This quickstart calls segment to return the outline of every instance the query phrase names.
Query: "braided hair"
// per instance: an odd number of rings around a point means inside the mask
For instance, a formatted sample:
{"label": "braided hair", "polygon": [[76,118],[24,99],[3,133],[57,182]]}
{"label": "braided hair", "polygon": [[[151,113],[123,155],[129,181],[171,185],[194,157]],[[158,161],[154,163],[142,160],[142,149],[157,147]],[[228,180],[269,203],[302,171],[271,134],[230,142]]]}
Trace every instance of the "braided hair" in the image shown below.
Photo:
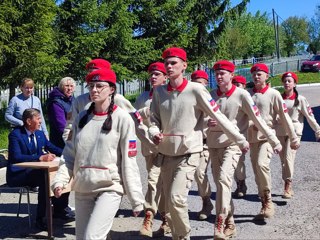
{"label": "braided hair", "polygon": [[95,104],[96,103],[92,102],[89,108],[86,112],[86,113],[80,120],[78,126],[81,129],[82,128],[86,125],[88,120],[88,116],[93,112],[95,105]]}
{"label": "braided hair", "polygon": [[114,91],[111,96],[110,104],[108,108],[107,115],[108,115],[106,119],[103,124],[102,129],[104,131],[110,131],[112,127],[112,115],[114,108],[114,97],[116,93],[116,85],[112,83],[109,82],[110,87],[113,87],[114,89]]}
{"label": "braided hair", "polygon": [[295,107],[299,105],[298,95],[299,95],[297,90],[295,86],[293,89],[293,90],[295,93],[296,94],[295,97],[294,105]]}

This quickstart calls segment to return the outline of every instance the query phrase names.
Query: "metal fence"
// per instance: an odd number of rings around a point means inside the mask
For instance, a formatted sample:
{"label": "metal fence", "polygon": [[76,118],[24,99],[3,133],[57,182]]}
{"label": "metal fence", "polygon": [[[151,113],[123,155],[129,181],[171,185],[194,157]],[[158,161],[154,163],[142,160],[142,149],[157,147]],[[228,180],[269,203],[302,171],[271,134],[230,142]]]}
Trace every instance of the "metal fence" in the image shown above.
{"label": "metal fence", "polygon": [[[299,71],[302,63],[306,59],[311,56],[296,56],[289,58],[282,58],[280,62],[275,59],[271,57],[259,58],[254,58],[239,60],[233,60],[237,68],[234,74],[243,76],[247,79],[247,83],[252,81],[250,70],[252,64],[258,62],[262,62],[268,65],[270,72],[270,76],[276,76],[281,74],[287,71]],[[143,92],[145,88],[146,81],[143,80],[136,79],[132,81],[124,81],[117,84],[117,92],[123,95],[132,95],[139,94]],[[45,103],[48,97],[49,93],[53,88],[55,86],[47,86],[35,85],[35,95],[39,97],[42,103]],[[204,67],[203,65],[202,69],[208,73],[209,77],[209,87],[214,90],[217,86],[214,75],[214,71],[211,66]],[[9,96],[9,90],[1,90],[1,107],[6,107],[8,102]],[[77,82],[74,95],[77,96],[86,92],[85,83],[81,82]],[[191,73],[187,73],[185,77],[190,80]],[[16,93],[20,93],[20,89],[16,88]]]}

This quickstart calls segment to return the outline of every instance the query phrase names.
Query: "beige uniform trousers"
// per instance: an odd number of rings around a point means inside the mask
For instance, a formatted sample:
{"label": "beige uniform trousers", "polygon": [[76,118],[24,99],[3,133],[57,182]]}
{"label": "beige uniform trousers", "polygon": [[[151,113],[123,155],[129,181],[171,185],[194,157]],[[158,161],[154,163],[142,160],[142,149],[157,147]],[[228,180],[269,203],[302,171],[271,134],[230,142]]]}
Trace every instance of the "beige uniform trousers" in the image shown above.
{"label": "beige uniform trousers", "polygon": [[162,185],[161,170],[161,165],[158,160],[157,154],[152,154],[145,157],[148,176],[148,188],[145,197],[144,209],[147,210],[151,210],[155,215],[157,212],[159,207],[159,213],[164,213],[165,211],[165,203]]}
{"label": "beige uniform trousers", "polygon": [[240,156],[242,155],[242,151],[240,149],[237,145],[232,145],[225,148],[209,148],[212,170],[213,178],[216,185],[216,215],[223,213],[227,213],[231,212],[233,215],[233,206],[231,194],[232,194],[232,183],[234,175],[235,170],[238,164]]}
{"label": "beige uniform trousers", "polygon": [[172,239],[188,239],[190,236],[191,229],[189,220],[187,199],[189,191],[191,188],[192,183],[196,169],[199,163],[200,153],[194,153],[181,156],[170,156],[159,154],[159,158],[162,159],[161,174],[163,182],[163,186],[165,197],[166,214],[172,233]]}
{"label": "beige uniform trousers", "polygon": [[263,142],[254,143],[250,143],[250,154],[253,170],[255,176],[255,180],[258,188],[258,195],[261,197],[265,196],[265,191],[269,191],[270,197],[271,195],[271,175],[270,162],[273,154],[273,150],[269,142],[265,141],[261,141]]}
{"label": "beige uniform trousers", "polygon": [[211,195],[211,189],[207,174],[207,171],[209,163],[209,153],[208,149],[204,149],[203,152],[200,153],[200,159],[199,164],[195,172],[195,180],[197,183],[199,195],[203,198],[206,197],[210,197]]}
{"label": "beige uniform trousers", "polygon": [[109,232],[112,226],[114,218],[119,208],[121,202],[122,196],[115,192],[106,192],[92,193],[84,194],[75,192],[75,205],[76,235],[76,239],[106,239],[107,235]]}
{"label": "beige uniform trousers", "polygon": [[[282,151],[279,154],[281,160],[282,172],[282,178],[284,181],[287,180],[292,180],[294,171],[294,165],[296,154],[296,150],[291,149],[290,144],[290,140],[288,136],[278,136],[279,141],[280,139],[281,144],[283,147]],[[301,138],[301,136],[299,136],[299,141]]]}
{"label": "beige uniform trousers", "polygon": [[242,181],[246,179],[246,171],[245,158],[245,154],[242,154],[239,160],[237,167],[235,171],[234,178],[236,182]]}

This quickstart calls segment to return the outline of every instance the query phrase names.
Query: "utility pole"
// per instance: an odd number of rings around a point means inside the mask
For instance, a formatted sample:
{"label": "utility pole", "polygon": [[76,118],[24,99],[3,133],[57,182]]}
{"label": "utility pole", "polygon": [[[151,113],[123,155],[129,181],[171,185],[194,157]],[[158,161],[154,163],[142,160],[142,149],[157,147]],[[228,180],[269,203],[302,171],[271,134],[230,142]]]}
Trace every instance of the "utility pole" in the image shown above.
{"label": "utility pole", "polygon": [[276,51],[278,63],[280,60],[280,54],[279,39],[278,24],[278,16],[277,14],[277,19],[276,21],[275,14],[276,14],[274,9],[272,9],[273,17],[274,30],[275,34],[275,39]]}

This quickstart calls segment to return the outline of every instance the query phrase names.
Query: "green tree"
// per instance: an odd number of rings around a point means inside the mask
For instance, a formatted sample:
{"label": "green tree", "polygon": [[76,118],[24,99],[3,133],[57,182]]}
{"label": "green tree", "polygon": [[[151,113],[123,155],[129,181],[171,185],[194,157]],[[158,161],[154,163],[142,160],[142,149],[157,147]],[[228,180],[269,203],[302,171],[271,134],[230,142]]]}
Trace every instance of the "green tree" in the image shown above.
{"label": "green tree", "polygon": [[289,56],[296,53],[298,48],[299,48],[299,45],[308,43],[309,41],[309,37],[307,29],[308,27],[308,22],[306,18],[302,17],[298,17],[294,16],[295,17],[290,17],[281,24],[283,29],[284,37],[284,51],[286,52],[287,56]]}
{"label": "green tree", "polygon": [[246,58],[254,56],[257,57],[268,55],[272,55],[274,51],[274,42],[273,27],[272,23],[268,17],[266,13],[261,14],[259,10],[255,15],[248,13],[243,14],[239,17],[233,20],[227,25],[226,29],[219,39],[218,42],[217,57],[220,58],[234,59],[241,58]]}
{"label": "green tree", "polygon": [[223,33],[226,36],[233,38],[233,33],[230,32],[226,33],[225,32],[229,23],[237,18],[246,10],[246,6],[249,0],[242,0],[240,3],[233,7],[231,7],[231,0],[219,0],[215,1],[209,0],[199,0],[191,10],[190,17],[190,22],[194,27],[196,32],[194,37],[190,39],[191,43],[190,42],[188,52],[191,58],[195,63],[200,64],[212,59],[215,52],[216,52],[218,40]]}
{"label": "green tree", "polygon": [[320,5],[316,6],[315,15],[313,16],[309,22],[308,29],[309,36],[310,40],[310,42],[307,50],[315,54],[319,51],[320,51]]}
{"label": "green tree", "polygon": [[52,27],[52,22],[55,15],[56,6],[54,0],[31,1],[33,0],[16,0],[18,1],[3,0],[0,4],[0,28],[2,33],[0,37],[0,72],[1,84],[4,88],[9,85],[10,91],[10,97],[14,96],[16,87],[24,77],[30,77],[39,83],[47,83],[52,81],[58,74],[63,64],[63,59],[58,59],[55,54],[57,47],[54,37],[54,33]]}

